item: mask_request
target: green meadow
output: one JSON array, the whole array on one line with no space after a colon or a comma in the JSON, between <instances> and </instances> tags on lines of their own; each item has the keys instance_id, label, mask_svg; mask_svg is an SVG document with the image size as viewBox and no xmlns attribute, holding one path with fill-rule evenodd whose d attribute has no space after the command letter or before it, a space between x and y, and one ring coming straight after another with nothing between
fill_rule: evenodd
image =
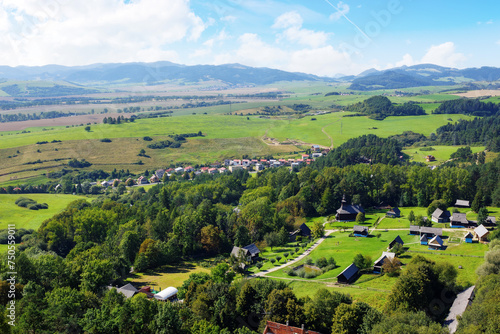
<instances>
[{"instance_id":1,"label":"green meadow","mask_svg":"<svg viewBox=\"0 0 500 334\"><path fill-rule=\"evenodd\" d=\"M421 151L420 148L409 148L402 151L407 154L411 157L412 161L424 163L431 165L436 165L444 162L450 159L451 154L455 152L460 148L465 147L464 145L450 146L445 146L437 145L431 147L435 150L429 151ZM477 147L471 147L472 153L477 153L485 150L485 146L481 146ZM436 161L426 162L426 155L433 155L436 159Z\"/></svg>"}]
</instances>

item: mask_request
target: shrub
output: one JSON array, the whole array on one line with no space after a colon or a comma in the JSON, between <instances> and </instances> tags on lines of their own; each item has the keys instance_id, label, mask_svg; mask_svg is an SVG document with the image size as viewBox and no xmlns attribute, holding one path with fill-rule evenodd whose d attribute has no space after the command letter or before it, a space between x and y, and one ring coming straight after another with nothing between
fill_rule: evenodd
<instances>
[{"instance_id":1,"label":"shrub","mask_svg":"<svg viewBox=\"0 0 500 334\"><path fill-rule=\"evenodd\" d=\"M282 258L281 256L277 256L276 259L279 263Z\"/></svg>"},{"instance_id":2,"label":"shrub","mask_svg":"<svg viewBox=\"0 0 500 334\"><path fill-rule=\"evenodd\" d=\"M259 269L263 267L263 263L261 262L257 262L255 266Z\"/></svg>"},{"instance_id":3,"label":"shrub","mask_svg":"<svg viewBox=\"0 0 500 334\"><path fill-rule=\"evenodd\" d=\"M313 264L313 262L311 258L307 258L305 261L306 264L311 265Z\"/></svg>"},{"instance_id":4,"label":"shrub","mask_svg":"<svg viewBox=\"0 0 500 334\"><path fill-rule=\"evenodd\" d=\"M292 276L297 276L297 275L296 271L291 268L288 268L285 272L287 275Z\"/></svg>"},{"instance_id":5,"label":"shrub","mask_svg":"<svg viewBox=\"0 0 500 334\"><path fill-rule=\"evenodd\" d=\"M289 255L289 253L285 253L283 254L286 259Z\"/></svg>"},{"instance_id":6,"label":"shrub","mask_svg":"<svg viewBox=\"0 0 500 334\"><path fill-rule=\"evenodd\" d=\"M143 140L146 141L151 141L154 139L150 138L152 137L147 136L143 137Z\"/></svg>"},{"instance_id":7,"label":"shrub","mask_svg":"<svg viewBox=\"0 0 500 334\"><path fill-rule=\"evenodd\" d=\"M108 143L113 141L110 140L112 139L107 138L104 138L99 141L104 142Z\"/></svg>"},{"instance_id":8,"label":"shrub","mask_svg":"<svg viewBox=\"0 0 500 334\"><path fill-rule=\"evenodd\" d=\"M271 258L270 261L273 265L276 261L274 258Z\"/></svg>"},{"instance_id":9,"label":"shrub","mask_svg":"<svg viewBox=\"0 0 500 334\"><path fill-rule=\"evenodd\" d=\"M298 253L300 249L301 248L297 247L295 249L295 253Z\"/></svg>"},{"instance_id":10,"label":"shrub","mask_svg":"<svg viewBox=\"0 0 500 334\"><path fill-rule=\"evenodd\" d=\"M321 258L316 259L315 263L317 267L322 268L327 266L328 265L328 261L325 257L321 257Z\"/></svg>"}]
</instances>

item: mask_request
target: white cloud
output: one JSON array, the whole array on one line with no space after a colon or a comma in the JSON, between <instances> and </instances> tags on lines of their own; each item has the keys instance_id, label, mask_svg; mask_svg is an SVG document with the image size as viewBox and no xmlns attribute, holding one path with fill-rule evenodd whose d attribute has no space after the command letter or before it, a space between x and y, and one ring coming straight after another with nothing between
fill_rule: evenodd
<instances>
[{"instance_id":1,"label":"white cloud","mask_svg":"<svg viewBox=\"0 0 500 334\"><path fill-rule=\"evenodd\" d=\"M276 18L272 28L279 29L285 29L282 33L278 35L278 41L283 39L288 42L296 43L312 47L317 47L324 46L329 38L329 34L321 31L315 31L303 28L302 29L303 19L299 13L295 11L291 11L283 14Z\"/></svg>"},{"instance_id":2,"label":"white cloud","mask_svg":"<svg viewBox=\"0 0 500 334\"><path fill-rule=\"evenodd\" d=\"M265 42L257 35L248 33L239 37L238 41L239 45L236 50L215 56L214 64L235 63L240 63L251 66L266 67L274 68L288 71L309 73L321 76L334 76L339 73L358 73L373 66L368 65L364 66L358 64L353 61L348 54L335 49L330 45L314 48L307 47L288 50Z\"/></svg>"},{"instance_id":3,"label":"white cloud","mask_svg":"<svg viewBox=\"0 0 500 334\"><path fill-rule=\"evenodd\" d=\"M187 41L197 41L208 25L191 11L188 0L136 0L126 4L120 0L103 1L99 0L58 0L44 4L37 0L3 0L0 12L0 58L11 65L38 65L50 63L69 65L102 62L158 60L176 60L177 52L168 49L172 43ZM8 24L4 19L4 12L8 13Z\"/></svg>"},{"instance_id":4,"label":"white cloud","mask_svg":"<svg viewBox=\"0 0 500 334\"><path fill-rule=\"evenodd\" d=\"M232 15L226 15L228 16L221 17L220 20L223 21L233 23L237 20L237 17Z\"/></svg>"},{"instance_id":5,"label":"white cloud","mask_svg":"<svg viewBox=\"0 0 500 334\"><path fill-rule=\"evenodd\" d=\"M435 45L431 46L427 52L423 57L419 63L429 63L444 66L453 67L457 67L466 61L466 57L461 53L455 52L455 46L453 42L446 42L436 46Z\"/></svg>"},{"instance_id":6,"label":"white cloud","mask_svg":"<svg viewBox=\"0 0 500 334\"><path fill-rule=\"evenodd\" d=\"M336 21L340 19L345 15L349 13L350 9L349 5L346 4L341 1L340 1L335 8L337 11L331 14L329 18L333 21ZM361 8L361 5L359 5L358 8Z\"/></svg>"},{"instance_id":7,"label":"white cloud","mask_svg":"<svg viewBox=\"0 0 500 334\"><path fill-rule=\"evenodd\" d=\"M415 63L412 56L409 54L405 54L403 57L403 59L397 62L395 66L396 67L406 66L410 66L415 65Z\"/></svg>"}]
</instances>

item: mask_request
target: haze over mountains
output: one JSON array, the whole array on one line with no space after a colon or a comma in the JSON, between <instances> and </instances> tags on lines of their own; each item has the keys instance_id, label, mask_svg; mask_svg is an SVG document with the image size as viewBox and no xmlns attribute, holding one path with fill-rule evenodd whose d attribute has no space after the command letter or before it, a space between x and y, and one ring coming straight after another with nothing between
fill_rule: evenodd
<instances>
[{"instance_id":1,"label":"haze over mountains","mask_svg":"<svg viewBox=\"0 0 500 334\"><path fill-rule=\"evenodd\" d=\"M182 83L188 83L208 81L218 81L231 85L263 85L283 81L314 81L337 82L352 82L351 89L356 90L391 89L424 86L448 85L456 83L463 83L477 81L484 81L488 82L500 80L500 68L489 67L458 69L428 64L401 67L380 71L373 69L364 72L356 76L347 76L336 79L301 73L295 73L263 67L259 68L236 64L187 66L164 61L151 63L116 63L69 67L56 65L50 65L34 67L22 66L16 67L0 66L0 80L23 80L64 81L80 85L91 86L122 84L156 84L171 81Z\"/></svg>"}]
</instances>

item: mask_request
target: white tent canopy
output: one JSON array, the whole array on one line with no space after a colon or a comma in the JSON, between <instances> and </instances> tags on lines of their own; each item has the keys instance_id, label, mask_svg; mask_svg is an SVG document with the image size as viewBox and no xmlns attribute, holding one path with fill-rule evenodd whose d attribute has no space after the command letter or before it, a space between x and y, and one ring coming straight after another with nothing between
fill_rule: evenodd
<instances>
[{"instance_id":1,"label":"white tent canopy","mask_svg":"<svg viewBox=\"0 0 500 334\"><path fill-rule=\"evenodd\" d=\"M155 298L159 300L166 300L177 295L178 291L179 290L174 287L169 287L165 289L154 295Z\"/></svg>"}]
</instances>

